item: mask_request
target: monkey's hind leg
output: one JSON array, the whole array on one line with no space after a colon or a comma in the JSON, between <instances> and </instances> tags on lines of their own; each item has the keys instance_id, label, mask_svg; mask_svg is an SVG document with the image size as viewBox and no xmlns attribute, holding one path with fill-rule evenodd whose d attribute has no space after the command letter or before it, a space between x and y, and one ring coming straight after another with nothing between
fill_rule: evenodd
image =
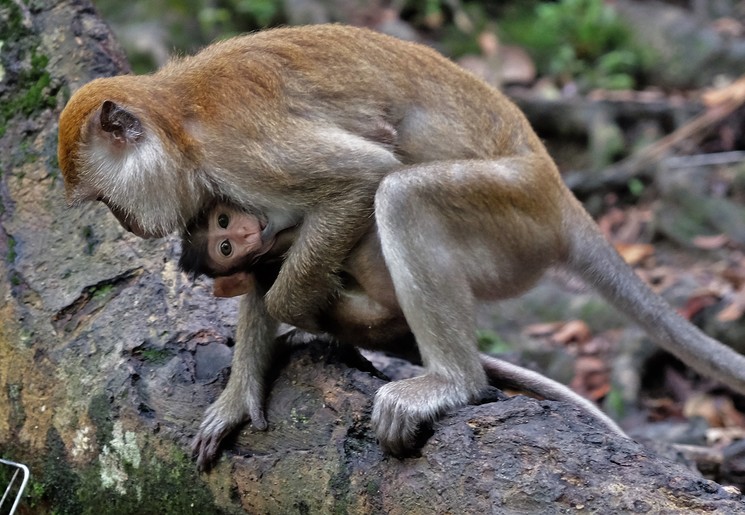
<instances>
[{"instance_id":1,"label":"monkey's hind leg","mask_svg":"<svg viewBox=\"0 0 745 515\"><path fill-rule=\"evenodd\" d=\"M373 422L383 447L395 453L410 447L418 424L430 421L445 411L475 400L488 382L478 356L474 315L476 299L496 300L517 295L531 287L547 267L559 261L563 253L561 199L561 182L551 163L543 154L527 154L491 160L436 162L408 167L385 177L376 194L376 216L384 259L390 271L398 301L417 342L426 370L425 376L389 384L378 391L373 412Z\"/></svg>"},{"instance_id":2,"label":"monkey's hind leg","mask_svg":"<svg viewBox=\"0 0 745 515\"><path fill-rule=\"evenodd\" d=\"M376 197L376 214L384 256L391 273L397 297L407 321L416 339L426 372L423 376L392 382L381 387L375 396L372 423L382 448L395 455L404 454L415 446L417 432L421 425L430 423L447 411L474 401L487 386L486 375L480 362L475 339L474 297L449 242L442 240L443 233L436 217L431 217L419 210L421 199L400 184L393 184L391 188L382 186Z\"/></svg>"}]
</instances>

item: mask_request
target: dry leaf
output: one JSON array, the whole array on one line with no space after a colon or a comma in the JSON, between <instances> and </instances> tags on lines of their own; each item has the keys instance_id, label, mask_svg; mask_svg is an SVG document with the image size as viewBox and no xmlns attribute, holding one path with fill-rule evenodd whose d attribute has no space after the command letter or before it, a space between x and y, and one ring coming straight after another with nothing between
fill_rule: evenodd
<instances>
[{"instance_id":1,"label":"dry leaf","mask_svg":"<svg viewBox=\"0 0 745 515\"><path fill-rule=\"evenodd\" d=\"M705 419L710 427L742 427L745 423L745 416L737 410L732 399L729 397L718 395L711 395L700 393L692 396L686 400L683 410L684 415L689 418L697 416Z\"/></svg>"},{"instance_id":2,"label":"dry leaf","mask_svg":"<svg viewBox=\"0 0 745 515\"><path fill-rule=\"evenodd\" d=\"M711 26L715 31L727 38L740 38L745 32L745 28L739 20L729 17L723 17L712 21Z\"/></svg>"},{"instance_id":3,"label":"dry leaf","mask_svg":"<svg viewBox=\"0 0 745 515\"><path fill-rule=\"evenodd\" d=\"M723 427L722 421L719 415L719 407L713 397L709 395L699 393L692 396L685 402L683 409L683 413L687 418L700 417L705 419L710 427Z\"/></svg>"},{"instance_id":4,"label":"dry leaf","mask_svg":"<svg viewBox=\"0 0 745 515\"><path fill-rule=\"evenodd\" d=\"M575 376L571 382L570 387L584 396L593 400L597 401L605 397L611 390L609 367L605 361L596 357L585 356L577 359L575 366Z\"/></svg>"},{"instance_id":5,"label":"dry leaf","mask_svg":"<svg viewBox=\"0 0 745 515\"><path fill-rule=\"evenodd\" d=\"M585 343L591 338L591 331L585 322L578 320L565 322L553 322L532 324L525 327L522 333L530 337L550 337L551 341L558 344L565 345L569 343Z\"/></svg>"},{"instance_id":6,"label":"dry leaf","mask_svg":"<svg viewBox=\"0 0 745 515\"><path fill-rule=\"evenodd\" d=\"M667 397L663 397L661 398L647 398L643 399L642 404L647 411L648 420L653 422L674 419L678 419L682 416L679 403L676 401Z\"/></svg>"},{"instance_id":7,"label":"dry leaf","mask_svg":"<svg viewBox=\"0 0 745 515\"><path fill-rule=\"evenodd\" d=\"M650 256L654 255L655 250L653 246L649 244L631 243L632 244L622 243L616 243L614 246L619 253L628 264L632 266L638 265L640 263Z\"/></svg>"},{"instance_id":8,"label":"dry leaf","mask_svg":"<svg viewBox=\"0 0 745 515\"><path fill-rule=\"evenodd\" d=\"M736 103L741 103L745 101L745 77L742 77L725 87L705 92L702 96L702 100L705 105L709 107L718 106L722 104L731 102Z\"/></svg>"},{"instance_id":9,"label":"dry leaf","mask_svg":"<svg viewBox=\"0 0 745 515\"><path fill-rule=\"evenodd\" d=\"M625 222L627 217L624 211L615 207L610 209L601 217L597 220L597 224L606 238L610 238L613 233L615 228Z\"/></svg>"},{"instance_id":10,"label":"dry leaf","mask_svg":"<svg viewBox=\"0 0 745 515\"><path fill-rule=\"evenodd\" d=\"M591 332L586 323L580 320L572 320L564 324L555 332L551 338L553 342L565 345L569 343L584 343L590 340L591 336Z\"/></svg>"},{"instance_id":11,"label":"dry leaf","mask_svg":"<svg viewBox=\"0 0 745 515\"><path fill-rule=\"evenodd\" d=\"M678 270L671 267L663 266L657 266L651 269L647 269L639 268L635 270L638 276L643 280L655 291L659 292L664 291L673 286L677 281Z\"/></svg>"},{"instance_id":12,"label":"dry leaf","mask_svg":"<svg viewBox=\"0 0 745 515\"><path fill-rule=\"evenodd\" d=\"M213 284L213 295L216 297L226 298L233 297L244 294L252 290L255 286L253 275L245 272L239 272L233 275L215 278Z\"/></svg>"},{"instance_id":13,"label":"dry leaf","mask_svg":"<svg viewBox=\"0 0 745 515\"><path fill-rule=\"evenodd\" d=\"M718 234L720 235L705 236L701 235L693 238L692 243L698 248L706 250L716 250L724 247L730 242L730 238L724 234Z\"/></svg>"},{"instance_id":14,"label":"dry leaf","mask_svg":"<svg viewBox=\"0 0 745 515\"><path fill-rule=\"evenodd\" d=\"M719 322L732 322L739 319L745 312L745 287L741 286L740 287L733 297L729 305L728 305L719 312L716 317Z\"/></svg>"},{"instance_id":15,"label":"dry leaf","mask_svg":"<svg viewBox=\"0 0 745 515\"><path fill-rule=\"evenodd\" d=\"M689 320L702 310L713 305L718 301L717 297L710 293L704 292L703 293L690 297L684 306L678 310L680 314L684 318Z\"/></svg>"},{"instance_id":16,"label":"dry leaf","mask_svg":"<svg viewBox=\"0 0 745 515\"><path fill-rule=\"evenodd\" d=\"M550 322L546 323L541 323L531 324L525 327L523 331L524 334L530 337L546 337L551 335L561 328L564 323L562 322Z\"/></svg>"},{"instance_id":17,"label":"dry leaf","mask_svg":"<svg viewBox=\"0 0 745 515\"><path fill-rule=\"evenodd\" d=\"M721 322L732 322L740 319L745 311L745 306L740 302L735 301L730 304L724 308L716 315L716 319Z\"/></svg>"},{"instance_id":18,"label":"dry leaf","mask_svg":"<svg viewBox=\"0 0 745 515\"><path fill-rule=\"evenodd\" d=\"M741 427L729 427L725 428L711 428L706 431L706 443L711 446L716 445L720 447L723 447L732 443L737 440L741 440L745 439L745 428Z\"/></svg>"}]
</instances>

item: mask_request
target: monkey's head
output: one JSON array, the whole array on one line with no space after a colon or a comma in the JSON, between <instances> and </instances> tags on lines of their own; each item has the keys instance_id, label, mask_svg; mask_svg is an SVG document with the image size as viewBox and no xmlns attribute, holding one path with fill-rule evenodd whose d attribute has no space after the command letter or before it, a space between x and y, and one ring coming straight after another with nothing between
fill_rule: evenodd
<instances>
[{"instance_id":1,"label":"monkey's head","mask_svg":"<svg viewBox=\"0 0 745 515\"><path fill-rule=\"evenodd\" d=\"M157 88L148 88L148 76L121 76L95 80L85 85L74 94L60 116L58 156L69 204L98 200L107 205L123 227L141 237L161 237L184 226L211 197L211 186L199 172L197 146L183 126L182 106L168 105L166 96L159 96Z\"/></svg>"},{"instance_id":2,"label":"monkey's head","mask_svg":"<svg viewBox=\"0 0 745 515\"><path fill-rule=\"evenodd\" d=\"M239 272L250 272L251 268L261 257L272 249L275 243L275 236L267 231L265 223L258 217L225 202L216 201L210 204L188 223L182 234L182 252L179 262L180 269L194 277L205 275L211 278L229 276Z\"/></svg>"}]
</instances>

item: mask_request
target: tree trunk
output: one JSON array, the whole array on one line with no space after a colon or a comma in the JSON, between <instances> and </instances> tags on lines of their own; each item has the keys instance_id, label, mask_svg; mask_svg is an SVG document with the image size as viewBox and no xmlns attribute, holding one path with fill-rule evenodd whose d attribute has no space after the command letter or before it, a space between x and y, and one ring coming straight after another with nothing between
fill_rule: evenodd
<instances>
[{"instance_id":1,"label":"tree trunk","mask_svg":"<svg viewBox=\"0 0 745 515\"><path fill-rule=\"evenodd\" d=\"M660 457L636 443L612 436L576 410L563 404L520 397L464 408L438 422L419 456L401 460L383 456L369 427L371 398L383 380L346 363L335 349L318 342L294 351L274 383L268 407L269 431L259 433L246 426L228 446L214 471L199 475L190 456L189 443L207 406L220 394L228 376L236 302L214 299L206 282L193 284L177 270L178 243L174 238L145 242L125 233L102 204L67 208L55 156L57 116L72 90L94 77L124 72L128 68L117 43L86 0L38 1L0 0L0 178L0 297L0 457L29 464L33 475L23 501L22 513L454 513L679 512L687 510L731 513L745 508L741 498L687 468ZM404 364L389 363L390 375L408 373ZM6 473L0 468L0 489Z\"/></svg>"}]
</instances>

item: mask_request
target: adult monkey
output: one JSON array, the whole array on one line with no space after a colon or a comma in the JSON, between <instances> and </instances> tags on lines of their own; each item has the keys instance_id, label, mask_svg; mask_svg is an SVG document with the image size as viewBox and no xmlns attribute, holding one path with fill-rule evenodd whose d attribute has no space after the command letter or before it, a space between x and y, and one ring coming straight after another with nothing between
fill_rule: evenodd
<instances>
[{"instance_id":1,"label":"adult monkey","mask_svg":"<svg viewBox=\"0 0 745 515\"><path fill-rule=\"evenodd\" d=\"M255 290L241 302L236 359L246 358L246 347L259 354L271 352L271 339L278 320L312 329L330 294L338 288L338 270L369 222L374 198L382 250L406 321L415 336L427 371L423 376L387 384L375 396L374 423L383 447L395 453L409 448L418 424L477 397L487 381L475 347L473 308L475 300L511 297L529 288L547 267L561 263L583 276L647 330L656 341L691 366L745 394L745 358L695 329L648 289L624 263L562 181L554 163L520 111L501 94L430 49L362 29L334 25L271 30L218 43L189 58L174 61L152 76L99 79L81 88L70 101L60 118L59 160L70 201L103 200L126 227L143 236L158 236L182 227L211 199L222 198L265 217L264 239L300 221L299 236L265 298ZM258 427L266 427L262 409L264 369L251 362L228 386L206 416L211 433L250 419ZM244 405L236 411L231 399L243 397Z\"/></svg>"}]
</instances>

